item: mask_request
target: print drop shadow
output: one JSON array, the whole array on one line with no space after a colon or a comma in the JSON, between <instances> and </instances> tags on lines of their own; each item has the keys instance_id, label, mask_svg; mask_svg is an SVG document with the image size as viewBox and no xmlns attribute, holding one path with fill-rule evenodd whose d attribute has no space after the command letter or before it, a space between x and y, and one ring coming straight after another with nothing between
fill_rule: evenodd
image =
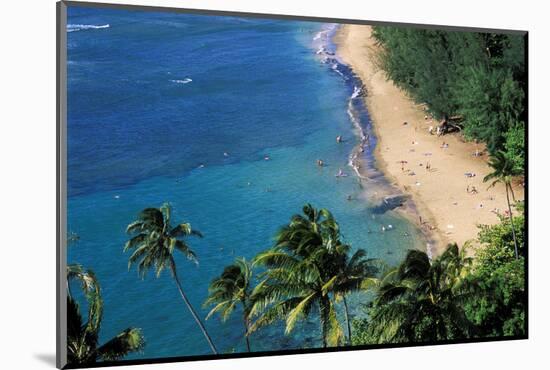
<instances>
[{"instance_id":1,"label":"print drop shadow","mask_svg":"<svg viewBox=\"0 0 550 370\"><path fill-rule=\"evenodd\" d=\"M45 364L54 367L56 366L56 357L55 353L41 353L39 354L34 354L34 358L35 358Z\"/></svg>"}]
</instances>

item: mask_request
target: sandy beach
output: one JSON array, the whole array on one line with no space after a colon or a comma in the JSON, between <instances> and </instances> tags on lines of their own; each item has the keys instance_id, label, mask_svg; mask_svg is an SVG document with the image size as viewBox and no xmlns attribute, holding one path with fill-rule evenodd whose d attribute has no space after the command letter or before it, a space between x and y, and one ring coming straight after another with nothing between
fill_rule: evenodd
<instances>
[{"instance_id":1,"label":"sandy beach","mask_svg":"<svg viewBox=\"0 0 550 370\"><path fill-rule=\"evenodd\" d=\"M447 243L456 242L460 246L477 236L479 224L494 224L499 221L496 212L504 213L507 208L505 188L499 184L490 189L483 179L490 171L484 145L465 141L460 134L439 136L428 133L430 126L436 127L438 122L426 114L424 107L411 100L404 91L395 86L378 66L377 59L379 48L371 34L371 27L360 25L343 25L334 38L339 58L353 69L363 82L367 91L365 99L378 140L376 154L377 165L397 188L410 195L417 213L408 215L435 241L432 251L437 254ZM516 200L524 199L523 187L514 186ZM474 156L475 151L483 152L483 156ZM468 178L465 173L471 173L476 175Z\"/></svg>"}]
</instances>

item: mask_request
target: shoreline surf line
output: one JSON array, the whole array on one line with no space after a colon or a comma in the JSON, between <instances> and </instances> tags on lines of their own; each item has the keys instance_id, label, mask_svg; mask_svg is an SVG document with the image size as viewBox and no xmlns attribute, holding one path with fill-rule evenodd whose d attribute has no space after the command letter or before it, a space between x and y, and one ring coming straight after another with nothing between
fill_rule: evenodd
<instances>
[{"instance_id":1,"label":"shoreline surf line","mask_svg":"<svg viewBox=\"0 0 550 370\"><path fill-rule=\"evenodd\" d=\"M315 45L317 49L316 55L320 58L322 63L330 65L330 70L341 76L350 92L347 107L347 113L353 126L352 130L359 141L354 147L349 155L347 165L351 167L359 181L363 198L371 204L389 204L388 199L400 199L404 200L400 206L387 208L395 211L409 222L417 229L420 239L414 244L416 248L425 249L431 258L440 243L440 237L431 230L424 228L416 220L420 218L420 214L414 201L398 187L392 184L391 177L386 175L383 169L379 165L376 155L378 144L377 135L364 97L368 94L368 89L360 77L346 61L341 58L338 52L339 45L336 40L343 25L327 24L326 28L316 34L313 40L319 41L321 45ZM368 182L368 190L363 188L363 181Z\"/></svg>"}]
</instances>

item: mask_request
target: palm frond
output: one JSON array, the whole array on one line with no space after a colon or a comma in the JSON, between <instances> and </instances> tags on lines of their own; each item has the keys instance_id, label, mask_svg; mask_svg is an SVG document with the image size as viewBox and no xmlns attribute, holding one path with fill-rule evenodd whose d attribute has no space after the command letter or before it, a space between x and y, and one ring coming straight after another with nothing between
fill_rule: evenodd
<instances>
[{"instance_id":1,"label":"palm frond","mask_svg":"<svg viewBox=\"0 0 550 370\"><path fill-rule=\"evenodd\" d=\"M268 325L278 320L282 320L304 299L301 297L295 297L280 301L274 304L265 310L263 312L250 326L248 332L249 335L253 332L257 330L261 327Z\"/></svg>"},{"instance_id":2,"label":"palm frond","mask_svg":"<svg viewBox=\"0 0 550 370\"><path fill-rule=\"evenodd\" d=\"M130 353L141 351L145 345L145 341L140 329L134 328L127 328L116 336L97 349L97 356L99 359L111 361L118 360Z\"/></svg>"},{"instance_id":3,"label":"palm frond","mask_svg":"<svg viewBox=\"0 0 550 370\"><path fill-rule=\"evenodd\" d=\"M285 334L289 334L294 328L297 321L302 318L306 317L310 310L314 300L316 293L314 292L309 295L303 298L288 314L286 319L286 323Z\"/></svg>"}]
</instances>

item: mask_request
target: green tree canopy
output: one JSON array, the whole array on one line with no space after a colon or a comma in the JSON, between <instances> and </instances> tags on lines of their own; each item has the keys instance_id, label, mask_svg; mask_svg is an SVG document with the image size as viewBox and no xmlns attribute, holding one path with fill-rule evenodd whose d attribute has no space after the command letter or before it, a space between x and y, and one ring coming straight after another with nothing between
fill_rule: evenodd
<instances>
[{"instance_id":1,"label":"green tree canopy","mask_svg":"<svg viewBox=\"0 0 550 370\"><path fill-rule=\"evenodd\" d=\"M89 365L101 361L112 361L121 359L130 353L141 351L144 347L145 341L140 329L131 327L124 330L100 346L99 341L99 336L103 314L103 300L101 296L101 289L93 271L83 269L80 265L72 264L67 266L67 276L69 281L78 280L86 299L88 308L87 319L85 320L80 311L80 306L70 293L67 297L67 362L72 365Z\"/></svg>"},{"instance_id":2,"label":"green tree canopy","mask_svg":"<svg viewBox=\"0 0 550 370\"><path fill-rule=\"evenodd\" d=\"M375 26L373 35L383 47L380 63L390 79L405 90L419 103L425 103L429 111L438 119L448 116L461 116L465 134L468 138L482 141L486 143L491 154L503 149L515 161L523 166L525 155L523 131L525 127L526 117L525 97L526 93L525 48L524 38L520 35L414 29L394 26Z\"/></svg>"}]
</instances>

